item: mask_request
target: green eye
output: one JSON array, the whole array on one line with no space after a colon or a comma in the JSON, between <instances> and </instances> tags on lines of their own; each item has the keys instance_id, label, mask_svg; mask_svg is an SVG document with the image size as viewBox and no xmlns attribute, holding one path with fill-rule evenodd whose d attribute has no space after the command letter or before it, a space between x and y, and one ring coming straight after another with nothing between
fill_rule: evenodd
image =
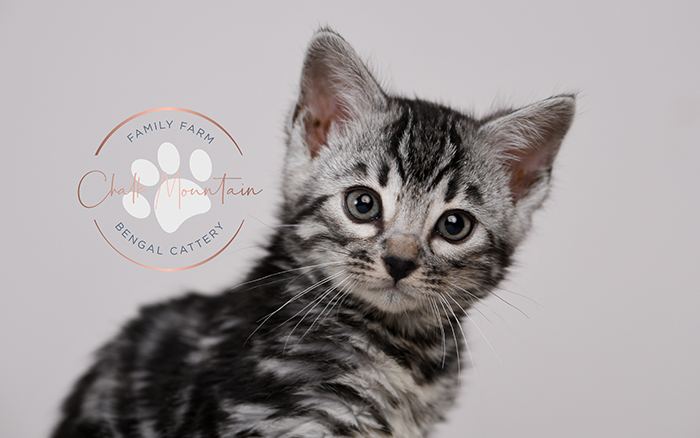
<instances>
[{"instance_id":1,"label":"green eye","mask_svg":"<svg viewBox=\"0 0 700 438\"><path fill-rule=\"evenodd\" d=\"M356 220L361 221L370 221L379 217L381 213L381 209L379 197L372 190L362 188L352 190L347 193L345 201L347 213Z\"/></svg>"},{"instance_id":2,"label":"green eye","mask_svg":"<svg viewBox=\"0 0 700 438\"><path fill-rule=\"evenodd\" d=\"M435 231L447 240L455 242L464 239L470 235L474 227L474 221L469 214L463 211L448 211L441 216L436 225Z\"/></svg>"}]
</instances>

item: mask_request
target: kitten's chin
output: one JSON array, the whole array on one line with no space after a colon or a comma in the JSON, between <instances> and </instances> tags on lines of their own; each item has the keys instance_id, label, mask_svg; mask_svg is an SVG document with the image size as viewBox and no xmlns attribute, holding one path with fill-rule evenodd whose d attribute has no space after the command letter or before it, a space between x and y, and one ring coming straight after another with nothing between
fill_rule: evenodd
<instances>
[{"instance_id":1,"label":"kitten's chin","mask_svg":"<svg viewBox=\"0 0 700 438\"><path fill-rule=\"evenodd\" d=\"M379 286L366 289L359 294L363 299L375 307L384 312L392 314L396 314L403 313L414 310L420 307L421 301L418 297L405 286L392 284L385 286Z\"/></svg>"}]
</instances>

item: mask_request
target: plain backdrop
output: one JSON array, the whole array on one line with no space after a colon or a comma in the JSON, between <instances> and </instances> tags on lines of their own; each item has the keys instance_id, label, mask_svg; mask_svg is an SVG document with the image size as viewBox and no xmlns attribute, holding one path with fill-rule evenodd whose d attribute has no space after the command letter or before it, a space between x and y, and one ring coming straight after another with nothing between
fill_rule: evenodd
<instances>
[{"instance_id":1,"label":"plain backdrop","mask_svg":"<svg viewBox=\"0 0 700 438\"><path fill-rule=\"evenodd\" d=\"M700 232L700 144L700 3L689 1L544 1L414 2L216 2L0 2L0 137L2 144L0 255L0 437L45 437L56 420L59 403L90 360L91 354L143 305L193 289L212 294L240 280L274 225L283 150L282 125L294 99L305 47L315 28L328 24L341 33L369 63L389 89L481 114L501 105L519 106L562 92L579 92L577 117L557 160L552 195L518 256L511 277L496 294L475 308L466 323L473 366L463 373L460 401L434 433L440 437L700 437ZM267 184L238 239L217 260L184 272L155 272L130 263L111 250L94 230L91 217L77 202L76 187L98 145L115 125L139 111L166 106L188 108L205 114L228 129Z\"/></svg>"}]
</instances>

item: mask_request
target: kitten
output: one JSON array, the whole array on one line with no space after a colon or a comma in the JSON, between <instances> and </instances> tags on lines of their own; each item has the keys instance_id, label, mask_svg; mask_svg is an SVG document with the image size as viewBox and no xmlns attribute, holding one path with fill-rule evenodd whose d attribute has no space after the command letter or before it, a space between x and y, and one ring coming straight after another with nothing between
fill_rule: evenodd
<instances>
[{"instance_id":1,"label":"kitten","mask_svg":"<svg viewBox=\"0 0 700 438\"><path fill-rule=\"evenodd\" d=\"M515 111L501 111L480 120L430 102L393 96L384 92L344 38L325 28L314 35L304 61L299 99L286 127L288 136L281 224L262 259L243 284L217 296L192 295L145 308L114 340L100 350L92 368L81 378L63 407L64 418L53 434L54 438L121 437L425 437L454 401L464 342L461 321L471 304L487 295L503 278L514 251L529 229L532 214L546 198L553 160L574 116L574 96L562 94Z\"/></svg>"}]
</instances>

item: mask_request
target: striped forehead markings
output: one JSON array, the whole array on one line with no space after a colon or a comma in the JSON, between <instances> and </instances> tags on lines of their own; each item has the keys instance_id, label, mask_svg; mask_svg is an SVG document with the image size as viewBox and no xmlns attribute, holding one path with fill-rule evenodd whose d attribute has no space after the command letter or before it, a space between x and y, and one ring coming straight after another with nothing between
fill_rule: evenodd
<instances>
[{"instance_id":1,"label":"striped forehead markings","mask_svg":"<svg viewBox=\"0 0 700 438\"><path fill-rule=\"evenodd\" d=\"M388 176L390 171L390 167L388 163L385 161L383 161L380 167L378 178L378 181L381 187L386 187L386 186L388 182Z\"/></svg>"},{"instance_id":2,"label":"striped forehead markings","mask_svg":"<svg viewBox=\"0 0 700 438\"><path fill-rule=\"evenodd\" d=\"M410 110L402 106L402 113L398 120L393 123L391 127L388 152L395 161L399 175L404 182L406 179L406 174L403 163L403 159L400 151L402 143L405 144L410 136L410 129L411 121Z\"/></svg>"},{"instance_id":3,"label":"striped forehead markings","mask_svg":"<svg viewBox=\"0 0 700 438\"><path fill-rule=\"evenodd\" d=\"M399 101L400 116L389 127L388 151L402 180L417 178L421 182L426 183L428 189L432 190L452 171L458 171L460 166L464 166L464 152L462 146L463 139L456 127L454 115L445 113L436 107L421 107L414 108L415 102ZM414 137L415 123L414 114L417 110L418 115L423 114L422 120L429 123L434 122L430 127L428 134L432 134L433 138L425 141L432 143L433 152L419 145L413 145L415 150L409 151L405 150L415 141L423 141ZM378 177L381 186L385 187L388 180L389 166L385 161L381 167ZM448 187L447 198L452 199L457 194L458 180L453 174ZM431 167L429 161L436 162L441 156L445 156L449 152L451 156L448 163L438 170L437 166ZM411 171L409 176L407 169Z\"/></svg>"},{"instance_id":4,"label":"striped forehead markings","mask_svg":"<svg viewBox=\"0 0 700 438\"><path fill-rule=\"evenodd\" d=\"M448 203L454 199L458 192L459 183L456 175L453 174L449 180L447 185L447 189L445 195L445 203Z\"/></svg>"},{"instance_id":5,"label":"striped forehead markings","mask_svg":"<svg viewBox=\"0 0 700 438\"><path fill-rule=\"evenodd\" d=\"M362 177L366 177L368 173L368 168L367 164L363 162L360 162L354 165L353 172L354 174L362 176Z\"/></svg>"}]
</instances>

